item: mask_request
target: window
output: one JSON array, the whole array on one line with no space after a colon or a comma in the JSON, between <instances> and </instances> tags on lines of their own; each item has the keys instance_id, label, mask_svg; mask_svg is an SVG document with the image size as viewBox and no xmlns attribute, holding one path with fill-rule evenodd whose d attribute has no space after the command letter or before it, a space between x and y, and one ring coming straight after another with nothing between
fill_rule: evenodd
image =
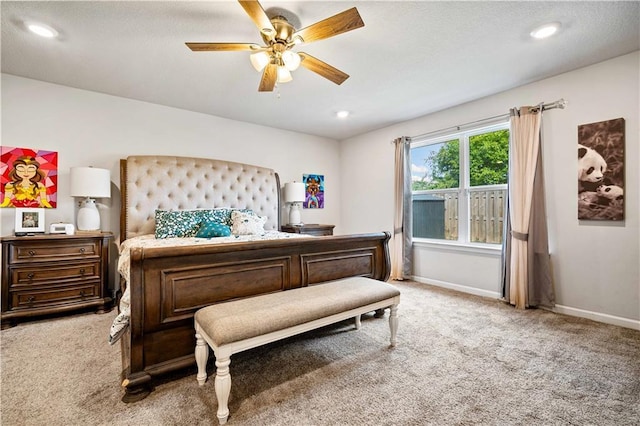
<instances>
[{"instance_id":1,"label":"window","mask_svg":"<svg viewBox=\"0 0 640 426\"><path fill-rule=\"evenodd\" d=\"M468 130L429 139L411 140L411 151L413 226L413 237L456 241L462 243L480 243L501 244L506 197L508 172L508 143L509 137L508 122L496 125Z\"/></svg>"}]
</instances>

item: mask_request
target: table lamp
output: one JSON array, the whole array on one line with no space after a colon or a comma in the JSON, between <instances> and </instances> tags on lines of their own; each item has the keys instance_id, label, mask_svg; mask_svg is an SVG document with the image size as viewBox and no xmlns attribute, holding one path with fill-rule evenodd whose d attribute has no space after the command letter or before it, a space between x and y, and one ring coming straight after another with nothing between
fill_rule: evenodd
<instances>
[{"instance_id":1,"label":"table lamp","mask_svg":"<svg viewBox=\"0 0 640 426\"><path fill-rule=\"evenodd\" d=\"M74 197L84 197L81 207L78 212L77 221L77 229L80 231L95 231L100 230L100 215L93 198L110 198L110 171L106 169L95 168L91 167L72 167L70 170L70 178L71 184L70 195Z\"/></svg>"},{"instance_id":2,"label":"table lamp","mask_svg":"<svg viewBox=\"0 0 640 426\"><path fill-rule=\"evenodd\" d=\"M301 205L305 200L306 189L305 188L305 184L301 182L294 182L290 183L285 183L284 196L285 203L290 204L289 217L289 225L302 225L300 211Z\"/></svg>"}]
</instances>

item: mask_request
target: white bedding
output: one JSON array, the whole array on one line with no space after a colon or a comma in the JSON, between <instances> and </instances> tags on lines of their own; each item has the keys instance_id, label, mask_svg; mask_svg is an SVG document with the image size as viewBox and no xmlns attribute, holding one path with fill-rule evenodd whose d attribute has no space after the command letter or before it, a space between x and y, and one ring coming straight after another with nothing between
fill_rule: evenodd
<instances>
[{"instance_id":1,"label":"white bedding","mask_svg":"<svg viewBox=\"0 0 640 426\"><path fill-rule=\"evenodd\" d=\"M247 235L212 238L172 238L156 239L154 234L144 235L128 239L123 242L119 248L118 271L128 284L121 298L119 308L119 313L111 325L108 342L113 345L122 336L129 324L130 314L129 278L130 266L130 250L134 247L151 248L160 247L222 244L232 242L242 242L264 240L289 239L296 238L307 238L310 236L294 233L287 233L276 231L267 231L261 235Z\"/></svg>"}]
</instances>

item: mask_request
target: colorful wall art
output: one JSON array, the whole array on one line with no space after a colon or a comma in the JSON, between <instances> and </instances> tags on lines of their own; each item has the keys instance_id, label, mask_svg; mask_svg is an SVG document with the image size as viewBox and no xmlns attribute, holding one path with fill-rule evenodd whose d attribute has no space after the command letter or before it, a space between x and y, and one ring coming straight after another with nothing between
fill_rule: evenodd
<instances>
[{"instance_id":1,"label":"colorful wall art","mask_svg":"<svg viewBox=\"0 0 640 426\"><path fill-rule=\"evenodd\" d=\"M309 209L316 208L324 208L324 175L312 174L303 174L303 181L305 185L305 200L302 207Z\"/></svg>"},{"instance_id":2,"label":"colorful wall art","mask_svg":"<svg viewBox=\"0 0 640 426\"><path fill-rule=\"evenodd\" d=\"M57 204L58 165L58 153L54 151L49 151L26 148L0 146L0 191L1 207L38 208L55 208Z\"/></svg>"}]
</instances>

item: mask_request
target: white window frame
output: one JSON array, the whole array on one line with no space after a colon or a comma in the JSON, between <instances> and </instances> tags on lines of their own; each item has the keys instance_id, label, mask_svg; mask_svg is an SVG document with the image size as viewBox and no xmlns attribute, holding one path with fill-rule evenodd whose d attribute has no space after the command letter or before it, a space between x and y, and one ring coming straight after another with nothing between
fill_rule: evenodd
<instances>
[{"instance_id":1,"label":"white window frame","mask_svg":"<svg viewBox=\"0 0 640 426\"><path fill-rule=\"evenodd\" d=\"M452 240L429 238L413 238L414 244L418 246L427 246L464 251L477 252L495 255L500 255L502 244L471 242L470 237L471 214L470 209L470 194L471 190L494 189L507 190L508 184L479 186L471 187L470 182L469 138L476 135L501 130L510 130L509 121L505 119L497 122L470 127L441 135L416 139L412 139L410 149L441 143L455 139L459 141L459 188L412 191L412 195L448 192L458 192L458 240Z\"/></svg>"}]
</instances>

